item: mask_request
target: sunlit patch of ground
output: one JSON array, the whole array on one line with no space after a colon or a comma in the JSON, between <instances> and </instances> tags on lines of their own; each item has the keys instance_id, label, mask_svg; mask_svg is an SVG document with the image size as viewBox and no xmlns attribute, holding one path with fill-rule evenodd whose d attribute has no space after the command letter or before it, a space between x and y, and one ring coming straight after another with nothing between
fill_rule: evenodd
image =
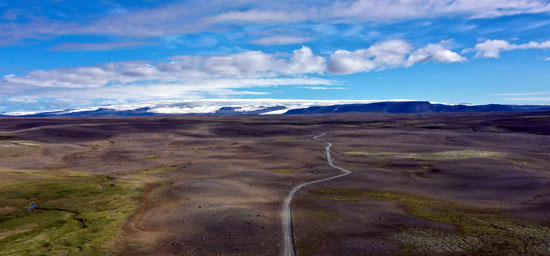
<instances>
[{"instance_id":1,"label":"sunlit patch of ground","mask_svg":"<svg viewBox=\"0 0 550 256\"><path fill-rule=\"evenodd\" d=\"M135 197L140 193L143 182L130 182L111 175L94 175L82 173L57 171L40 171L0 170L2 177L0 184L0 204L3 208L0 212L0 255L101 255L114 250L113 241L120 241L120 227L124 222L138 207L138 203Z\"/></svg>"},{"instance_id":2,"label":"sunlit patch of ground","mask_svg":"<svg viewBox=\"0 0 550 256\"><path fill-rule=\"evenodd\" d=\"M158 155L151 155L147 156L143 159L146 160L152 160L160 158L160 156Z\"/></svg>"},{"instance_id":3,"label":"sunlit patch of ground","mask_svg":"<svg viewBox=\"0 0 550 256\"><path fill-rule=\"evenodd\" d=\"M446 151L430 153L409 153L387 152L381 152L375 153L369 152L355 151L345 152L346 154L351 155L359 155L379 158L386 159L412 159L430 161L451 161L464 160L478 158L495 159L499 159L504 158L506 154L499 152L488 151L472 150L458 150L456 151Z\"/></svg>"},{"instance_id":4,"label":"sunlit patch of ground","mask_svg":"<svg viewBox=\"0 0 550 256\"><path fill-rule=\"evenodd\" d=\"M295 140L294 138L278 138L274 140L277 142L291 142Z\"/></svg>"},{"instance_id":5,"label":"sunlit patch of ground","mask_svg":"<svg viewBox=\"0 0 550 256\"><path fill-rule=\"evenodd\" d=\"M316 210L315 210L312 215L312 220L315 222L329 222L333 221L338 222L342 222L342 214L337 211L332 210L328 208L320 208Z\"/></svg>"},{"instance_id":6,"label":"sunlit patch of ground","mask_svg":"<svg viewBox=\"0 0 550 256\"><path fill-rule=\"evenodd\" d=\"M164 174L173 170L175 169L172 167L161 167L157 168L147 169L139 173L139 174L146 175L157 175Z\"/></svg>"},{"instance_id":7,"label":"sunlit patch of ground","mask_svg":"<svg viewBox=\"0 0 550 256\"><path fill-rule=\"evenodd\" d=\"M423 229L404 227L400 232L389 235L389 238L403 245L403 254L410 255L436 255L440 254L453 255L550 255L550 227L539 223L515 219L509 216L507 212L501 210L476 208L460 204L432 199L430 198L395 192L383 192L354 189L326 189L313 192L322 200L353 201L364 199L390 201L397 203L410 215L418 217L434 222L452 225L456 227L456 231L433 229Z\"/></svg>"},{"instance_id":8,"label":"sunlit patch of ground","mask_svg":"<svg viewBox=\"0 0 550 256\"><path fill-rule=\"evenodd\" d=\"M279 169L274 169L270 170L270 171L278 173L287 174L292 174L298 171L298 169L288 168L283 168Z\"/></svg>"},{"instance_id":9,"label":"sunlit patch of ground","mask_svg":"<svg viewBox=\"0 0 550 256\"><path fill-rule=\"evenodd\" d=\"M20 157L40 152L40 144L35 142L30 141L12 140L2 140L0 137L0 158Z\"/></svg>"}]
</instances>

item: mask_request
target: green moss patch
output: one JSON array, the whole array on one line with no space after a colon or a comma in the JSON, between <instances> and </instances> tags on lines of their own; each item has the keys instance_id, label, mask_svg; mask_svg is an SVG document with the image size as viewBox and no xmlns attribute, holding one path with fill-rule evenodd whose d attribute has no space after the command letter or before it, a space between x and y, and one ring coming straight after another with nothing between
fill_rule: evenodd
<instances>
[{"instance_id":1,"label":"green moss patch","mask_svg":"<svg viewBox=\"0 0 550 256\"><path fill-rule=\"evenodd\" d=\"M298 239L296 243L297 255L300 256L313 256L318 254L314 253L317 251L319 247L323 246L326 243L330 242L331 234L324 233L320 233L313 236L306 237L303 239L299 240Z\"/></svg>"},{"instance_id":2,"label":"green moss patch","mask_svg":"<svg viewBox=\"0 0 550 256\"><path fill-rule=\"evenodd\" d=\"M413 255L452 255L469 254L478 250L482 245L481 241L478 237L464 236L435 229L426 229L422 230L418 229L410 229L391 236L392 240L396 240L405 245L405 249L402 252L402 254Z\"/></svg>"},{"instance_id":3,"label":"green moss patch","mask_svg":"<svg viewBox=\"0 0 550 256\"><path fill-rule=\"evenodd\" d=\"M476 158L497 159L505 158L506 154L505 153L489 151L471 150L457 150L455 151L446 151L430 153L410 153L388 152L380 152L376 153L356 151L344 152L349 155L360 155L384 159L410 159L430 161L452 161L472 159Z\"/></svg>"},{"instance_id":4,"label":"green moss patch","mask_svg":"<svg viewBox=\"0 0 550 256\"><path fill-rule=\"evenodd\" d=\"M120 228L123 223L138 207L138 202L134 199L140 192L130 188L123 182L112 176L83 174L79 176L74 175L60 176L43 180L39 179L29 180L14 179L0 183L0 205L10 211L0 211L0 255L102 255L108 252L107 243L120 239ZM32 205L36 205L33 209L29 209Z\"/></svg>"},{"instance_id":5,"label":"green moss patch","mask_svg":"<svg viewBox=\"0 0 550 256\"><path fill-rule=\"evenodd\" d=\"M147 156L143 159L148 160L152 160L160 158L160 156L158 155L151 155Z\"/></svg>"},{"instance_id":6,"label":"green moss patch","mask_svg":"<svg viewBox=\"0 0 550 256\"><path fill-rule=\"evenodd\" d=\"M319 196L318 199L322 200L326 200L343 201L347 201L354 202L362 200L360 199L362 198L358 196L342 195L322 195L324 196Z\"/></svg>"},{"instance_id":7,"label":"green moss patch","mask_svg":"<svg viewBox=\"0 0 550 256\"><path fill-rule=\"evenodd\" d=\"M175 169L171 167L160 167L158 168L148 169L141 172L140 173L140 174L145 175L157 175L166 173Z\"/></svg>"},{"instance_id":8,"label":"green moss patch","mask_svg":"<svg viewBox=\"0 0 550 256\"><path fill-rule=\"evenodd\" d=\"M15 138L14 136L6 134L0 134L0 140L7 140Z\"/></svg>"},{"instance_id":9,"label":"green moss patch","mask_svg":"<svg viewBox=\"0 0 550 256\"><path fill-rule=\"evenodd\" d=\"M527 166L532 165L527 161L513 160L509 160L510 163L515 165L522 166Z\"/></svg>"},{"instance_id":10,"label":"green moss patch","mask_svg":"<svg viewBox=\"0 0 550 256\"><path fill-rule=\"evenodd\" d=\"M441 254L450 255L550 255L550 228L539 223L511 218L505 211L493 209L476 208L465 205L402 193L371 191L356 189L326 189L313 192L324 198L357 197L374 200L393 201L401 205L409 215L423 218L429 221L453 225L457 228L455 232L435 229L404 229L398 233L390 235L390 238L402 244L405 248L403 253L409 255L437 255Z\"/></svg>"},{"instance_id":11,"label":"green moss patch","mask_svg":"<svg viewBox=\"0 0 550 256\"><path fill-rule=\"evenodd\" d=\"M336 211L326 208L320 208L316 210L313 213L312 219L315 221L335 222L343 222L342 217L340 213Z\"/></svg>"},{"instance_id":12,"label":"green moss patch","mask_svg":"<svg viewBox=\"0 0 550 256\"><path fill-rule=\"evenodd\" d=\"M0 158L4 158L19 157L28 156L40 152L40 144L30 141L13 140L5 139L0 139Z\"/></svg>"},{"instance_id":13,"label":"green moss patch","mask_svg":"<svg viewBox=\"0 0 550 256\"><path fill-rule=\"evenodd\" d=\"M292 138L278 138L274 141L279 142L290 142L295 140Z\"/></svg>"},{"instance_id":14,"label":"green moss patch","mask_svg":"<svg viewBox=\"0 0 550 256\"><path fill-rule=\"evenodd\" d=\"M298 171L298 169L287 168L284 168L280 169L274 169L270 170L270 171L278 173L287 174L292 174Z\"/></svg>"}]
</instances>

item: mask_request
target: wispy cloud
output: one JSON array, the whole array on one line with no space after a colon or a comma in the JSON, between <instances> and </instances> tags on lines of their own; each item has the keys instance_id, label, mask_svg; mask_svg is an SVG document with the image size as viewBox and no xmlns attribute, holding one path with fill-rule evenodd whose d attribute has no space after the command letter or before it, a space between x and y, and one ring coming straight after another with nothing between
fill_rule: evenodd
<instances>
[{"instance_id":1,"label":"wispy cloud","mask_svg":"<svg viewBox=\"0 0 550 256\"><path fill-rule=\"evenodd\" d=\"M302 87L294 87L299 89L301 89L299 88L314 90L346 90L350 88L342 87L330 87L312 86L304 86Z\"/></svg>"},{"instance_id":2,"label":"wispy cloud","mask_svg":"<svg viewBox=\"0 0 550 256\"><path fill-rule=\"evenodd\" d=\"M250 91L238 91L235 93L243 95L269 95L270 93L271 92L266 92Z\"/></svg>"},{"instance_id":3,"label":"wispy cloud","mask_svg":"<svg viewBox=\"0 0 550 256\"><path fill-rule=\"evenodd\" d=\"M550 91L546 92L537 92L519 93L506 93L492 94L495 96L520 96L537 95L550 95Z\"/></svg>"},{"instance_id":4,"label":"wispy cloud","mask_svg":"<svg viewBox=\"0 0 550 256\"><path fill-rule=\"evenodd\" d=\"M231 29L232 25L253 24L265 24L279 26L286 24L302 22L331 23L385 22L400 21L410 19L445 17L488 18L521 14L544 13L550 12L550 3L545 0L490 0L482 1L460 0L367 0L345 1L307 1L297 4L293 1L255 1L247 0L239 1L217 0L205 2L188 1L165 4L153 8L131 9L97 15L88 22L84 23L73 19L61 20L34 13L24 22L15 21L12 15L0 22L0 44L13 44L25 39L67 35L115 35L124 37L145 38L167 36L208 31L218 31L222 29Z\"/></svg>"},{"instance_id":5,"label":"wispy cloud","mask_svg":"<svg viewBox=\"0 0 550 256\"><path fill-rule=\"evenodd\" d=\"M142 41L130 41L126 42L116 42L94 43L75 43L77 42L69 43L65 43L55 46L50 49L60 51L107 51L120 49L124 49L142 46L155 44L154 42Z\"/></svg>"},{"instance_id":6,"label":"wispy cloud","mask_svg":"<svg viewBox=\"0 0 550 256\"><path fill-rule=\"evenodd\" d=\"M277 35L273 35L275 36L270 36L257 39L252 41L252 43L256 44L265 45L281 45L298 44L307 42L311 40L311 38L309 37L293 36Z\"/></svg>"},{"instance_id":7,"label":"wispy cloud","mask_svg":"<svg viewBox=\"0 0 550 256\"><path fill-rule=\"evenodd\" d=\"M504 98L504 100L515 101L535 101L546 102L550 102L550 97L515 97L511 98Z\"/></svg>"},{"instance_id":8,"label":"wispy cloud","mask_svg":"<svg viewBox=\"0 0 550 256\"><path fill-rule=\"evenodd\" d=\"M251 9L253 10L241 11L233 11L221 13L216 15L207 17L202 19L202 23L207 24L217 24L235 22L240 22L260 24L287 23L290 23L302 21L306 20L308 18L306 14L302 12L298 11L292 11L288 10L284 11L274 10L265 10Z\"/></svg>"},{"instance_id":9,"label":"wispy cloud","mask_svg":"<svg viewBox=\"0 0 550 256\"><path fill-rule=\"evenodd\" d=\"M339 1L332 5L329 10L332 10L328 16L343 18L353 18L365 20L375 20L383 19L388 20L448 16L463 16L471 18L488 18L520 14L550 12L550 3L543 0L490 0L482 1L460 0L399 0L395 1L389 0L359 0L357 1Z\"/></svg>"}]
</instances>

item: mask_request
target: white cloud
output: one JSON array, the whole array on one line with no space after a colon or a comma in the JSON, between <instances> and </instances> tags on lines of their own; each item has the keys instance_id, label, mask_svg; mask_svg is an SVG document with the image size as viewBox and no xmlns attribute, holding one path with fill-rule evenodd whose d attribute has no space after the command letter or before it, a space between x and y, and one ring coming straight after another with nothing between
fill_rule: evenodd
<instances>
[{"instance_id":1,"label":"white cloud","mask_svg":"<svg viewBox=\"0 0 550 256\"><path fill-rule=\"evenodd\" d=\"M403 66L406 61L406 55L411 51L412 47L410 44L402 40L391 40L377 43L366 49L360 49L352 52L345 50L338 50L333 53L328 64L328 71L332 73L345 74L370 71L374 69L383 69L388 67Z\"/></svg>"},{"instance_id":2,"label":"white cloud","mask_svg":"<svg viewBox=\"0 0 550 256\"><path fill-rule=\"evenodd\" d=\"M200 99L207 95L218 97L225 97L233 95L254 94L258 95L262 93L235 90L245 88L296 85L333 85L334 81L319 78L309 77L300 77L298 78L247 78L207 79L176 83L136 84L130 84L106 86L95 88L53 88L29 91L23 94L10 95L7 101L16 102L34 102L45 99L54 99L57 104L64 103L68 105L87 105L110 104L124 103L134 101L141 101L171 99Z\"/></svg>"},{"instance_id":3,"label":"white cloud","mask_svg":"<svg viewBox=\"0 0 550 256\"><path fill-rule=\"evenodd\" d=\"M411 19L444 17L487 18L521 14L544 13L550 12L550 3L546 0L382 0L330 1L305 1L298 3L286 0L276 1L259 1L243 0L237 1L217 0L215 1L190 1L170 3L147 9L132 9L100 15L96 15L97 19L84 23L74 20L55 20L32 12L31 21L25 23L9 22L0 23L0 44L11 44L29 38L40 38L46 35L54 36L65 35L114 35L138 38L168 36L209 31L220 31L220 29L231 29L233 25L258 24L278 25L301 22L323 23L325 24L369 22L390 22Z\"/></svg>"},{"instance_id":4,"label":"white cloud","mask_svg":"<svg viewBox=\"0 0 550 256\"><path fill-rule=\"evenodd\" d=\"M401 40L390 40L377 43L366 49L360 49L352 52L344 50L335 51L331 56L328 66L328 71L332 73L343 74L348 74L360 72L367 72L373 70L381 70L394 67L409 67L418 62L430 60L447 63L452 62L461 62L467 60L458 54L447 49L443 46L439 44L430 44L423 48L412 51L413 47L408 42Z\"/></svg>"},{"instance_id":5,"label":"white cloud","mask_svg":"<svg viewBox=\"0 0 550 256\"><path fill-rule=\"evenodd\" d=\"M266 95L270 94L269 92L265 92L251 91L239 91L236 93L243 95Z\"/></svg>"},{"instance_id":6,"label":"white cloud","mask_svg":"<svg viewBox=\"0 0 550 256\"><path fill-rule=\"evenodd\" d=\"M346 90L349 88L343 87L330 87L314 86L306 86L302 87L295 87L297 88L301 88L315 90Z\"/></svg>"},{"instance_id":7,"label":"white cloud","mask_svg":"<svg viewBox=\"0 0 550 256\"><path fill-rule=\"evenodd\" d=\"M281 69L282 73L289 74L312 73L321 73L325 71L326 67L325 59L319 56L315 56L310 48L306 47L302 47L302 48L298 50L294 50L292 55L289 60L282 59L278 61L279 66L283 67Z\"/></svg>"},{"instance_id":8,"label":"white cloud","mask_svg":"<svg viewBox=\"0 0 550 256\"><path fill-rule=\"evenodd\" d=\"M425 47L417 50L409 55L406 66L410 66L418 62L432 60L439 62L446 63L459 62L463 62L467 60L466 58L461 56L457 53L450 50L439 44L429 44Z\"/></svg>"},{"instance_id":9,"label":"white cloud","mask_svg":"<svg viewBox=\"0 0 550 256\"><path fill-rule=\"evenodd\" d=\"M550 92L532 92L528 93L506 93L492 94L495 96L520 96L537 95L550 95Z\"/></svg>"},{"instance_id":10,"label":"white cloud","mask_svg":"<svg viewBox=\"0 0 550 256\"><path fill-rule=\"evenodd\" d=\"M82 105L103 103L108 104L135 101L167 99L195 99L207 96L225 96L244 94L262 94L264 93L241 90L247 88L291 85L314 90L324 90L347 89L343 87L330 87L338 82L316 76L326 72L344 74L398 67L408 67L420 61L457 62L466 59L438 44L431 44L415 50L410 44L402 40L390 40L376 43L368 48L354 51L338 50L332 53L328 66L324 57L315 55L311 49L304 46L289 53L267 53L259 51L251 51L224 55L210 56L189 55L177 56L157 62L136 61L130 62L113 62L90 66L31 71L19 75L13 74L5 75L0 83L1 88L0 95L7 102L32 102L48 100L55 101L55 106L65 103Z\"/></svg>"},{"instance_id":11,"label":"white cloud","mask_svg":"<svg viewBox=\"0 0 550 256\"><path fill-rule=\"evenodd\" d=\"M550 2L543 0L486 0L482 1L470 0L358 0L356 1L338 1L329 8L325 10L324 15L329 17L361 20L376 21L381 19L386 20L422 18L431 18L445 16L463 16L471 18L486 18L513 15L517 14L542 13L550 11Z\"/></svg>"},{"instance_id":12,"label":"white cloud","mask_svg":"<svg viewBox=\"0 0 550 256\"><path fill-rule=\"evenodd\" d=\"M293 11L263 10L251 9L253 10L227 12L208 17L202 21L208 24L215 24L233 22L262 23L290 23L295 22L302 21L306 19L306 15L304 13Z\"/></svg>"},{"instance_id":13,"label":"white cloud","mask_svg":"<svg viewBox=\"0 0 550 256\"><path fill-rule=\"evenodd\" d=\"M325 61L322 57L314 55L310 48L302 47L291 54L289 58L283 58L278 54L269 54L258 51L254 51L216 56L178 56L167 62L154 63L136 62L115 62L87 67L66 68L50 70L36 70L22 76L12 74L4 76L4 81L15 84L38 87L73 88L97 88L109 85L118 84L127 85L133 83L167 83L180 84L198 80L207 80L225 78L245 78L272 77L282 75L290 75L320 73L325 71Z\"/></svg>"},{"instance_id":14,"label":"white cloud","mask_svg":"<svg viewBox=\"0 0 550 256\"><path fill-rule=\"evenodd\" d=\"M151 45L153 42L139 41L128 41L124 42L117 42L95 43L65 43L55 46L50 49L60 51L106 51L118 49L123 49L141 46L146 45Z\"/></svg>"},{"instance_id":15,"label":"white cloud","mask_svg":"<svg viewBox=\"0 0 550 256\"><path fill-rule=\"evenodd\" d=\"M515 101L535 101L546 102L550 102L550 97L519 97L515 98L504 98L504 100Z\"/></svg>"},{"instance_id":16,"label":"white cloud","mask_svg":"<svg viewBox=\"0 0 550 256\"><path fill-rule=\"evenodd\" d=\"M252 43L256 44L265 45L282 45L297 44L307 42L311 40L312 39L308 37L292 36L274 35L276 36L269 36L257 39L252 41Z\"/></svg>"},{"instance_id":17,"label":"white cloud","mask_svg":"<svg viewBox=\"0 0 550 256\"><path fill-rule=\"evenodd\" d=\"M489 39L481 43L476 44L474 49L476 53L475 57L492 58L499 58L501 52L522 49L550 49L550 41L540 42L542 43L535 42L531 42L523 44L512 44L507 41L503 40L489 40Z\"/></svg>"},{"instance_id":18,"label":"white cloud","mask_svg":"<svg viewBox=\"0 0 550 256\"><path fill-rule=\"evenodd\" d=\"M93 66L53 69L54 70L34 70L22 75L11 74L4 76L0 84L3 89L0 94L8 102L35 102L36 100L55 99L57 105L65 101L68 105L75 104L121 103L132 101L167 99L196 99L208 95L222 97L245 94L258 95L266 93L261 92L241 91L236 89L248 88L291 85L298 86L308 86L331 85L335 83L331 80L309 76L309 74L323 73L327 67L324 58L315 55L309 47L303 47L290 53L271 54L255 51L215 56L177 56L157 63L140 61L130 62L113 62Z\"/></svg>"}]
</instances>

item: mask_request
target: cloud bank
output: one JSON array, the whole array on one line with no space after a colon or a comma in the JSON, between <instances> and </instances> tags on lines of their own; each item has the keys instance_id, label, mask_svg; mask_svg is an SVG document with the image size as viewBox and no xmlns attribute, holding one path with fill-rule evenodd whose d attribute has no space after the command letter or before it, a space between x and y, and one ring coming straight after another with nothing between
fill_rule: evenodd
<instances>
[{"instance_id":1,"label":"cloud bank","mask_svg":"<svg viewBox=\"0 0 550 256\"><path fill-rule=\"evenodd\" d=\"M540 43L536 42L531 42L523 44L514 44L504 40L486 40L485 42L479 43L475 45L474 49L476 53L475 57L492 58L499 58L501 53L501 52L521 49L525 50L526 49L550 49L550 41L545 41Z\"/></svg>"},{"instance_id":2,"label":"cloud bank","mask_svg":"<svg viewBox=\"0 0 550 256\"><path fill-rule=\"evenodd\" d=\"M217 96L261 94L266 93L240 89L291 85L314 89L338 89L344 87L323 87L338 84L336 81L322 78L323 73L346 74L401 67L409 67L419 62L431 60L439 62L465 62L465 58L439 44L430 44L417 50L408 42L401 40L391 40L376 43L367 48L353 51L337 50L326 59L315 54L310 48L305 46L288 53L267 53L260 51L250 51L231 54L208 56L190 55L176 56L160 61L111 62L98 65L44 70L35 70L19 75L13 74L5 75L0 85L5 89L0 95L9 101L32 102L41 99L49 99L74 103L117 103L144 100L173 99L195 99L207 96Z\"/></svg>"},{"instance_id":3,"label":"cloud bank","mask_svg":"<svg viewBox=\"0 0 550 256\"><path fill-rule=\"evenodd\" d=\"M388 68L405 67L409 67L419 62L431 60L446 63L467 61L457 53L450 50L439 44L430 44L420 49L414 50L412 45L405 41L401 40L390 40L377 43L365 49L361 49L354 51L338 50L333 53L328 64L328 71L332 73L341 74L348 74L362 72L367 72L373 70L382 70Z\"/></svg>"}]
</instances>

